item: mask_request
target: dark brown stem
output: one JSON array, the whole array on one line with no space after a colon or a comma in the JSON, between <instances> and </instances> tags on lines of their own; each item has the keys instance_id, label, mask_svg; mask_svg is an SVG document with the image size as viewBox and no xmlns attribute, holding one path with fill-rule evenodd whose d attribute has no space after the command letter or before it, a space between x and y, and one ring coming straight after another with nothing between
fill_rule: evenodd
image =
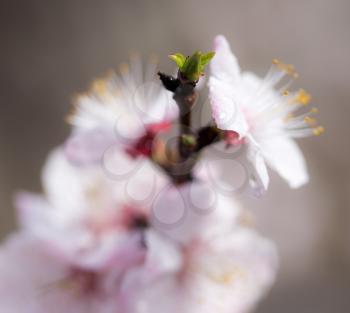
<instances>
[{"instance_id":1,"label":"dark brown stem","mask_svg":"<svg viewBox=\"0 0 350 313\"><path fill-rule=\"evenodd\" d=\"M191 111L198 97L195 89L196 83L188 81L180 75L176 78L162 73L158 73L161 81L166 89L173 92L173 97L179 108L179 121L180 125L177 149L177 157L175 161L171 162L171 165L164 165L158 164L172 179L175 184L181 184L193 180L192 170L196 163L198 156L202 149L218 141L222 138L222 132L214 126L209 125L201 128L195 132L191 129ZM193 136L194 144L189 143L188 138Z\"/></svg>"},{"instance_id":2,"label":"dark brown stem","mask_svg":"<svg viewBox=\"0 0 350 313\"><path fill-rule=\"evenodd\" d=\"M219 129L215 126L211 125L200 128L197 132L197 138L196 142L197 142L194 152L198 153L203 149L206 147L219 141L223 138L224 132Z\"/></svg>"},{"instance_id":3,"label":"dark brown stem","mask_svg":"<svg viewBox=\"0 0 350 313\"><path fill-rule=\"evenodd\" d=\"M179 119L180 125L180 130L178 146L179 148L179 153L182 159L185 159L189 157L192 151L192 148L185 144L184 140L182 140L184 135L192 135L191 124L191 111L195 103L197 98L197 94L195 90L195 86L193 84L185 83L180 83L179 87L175 91L173 96L178 105L180 113Z\"/></svg>"}]
</instances>

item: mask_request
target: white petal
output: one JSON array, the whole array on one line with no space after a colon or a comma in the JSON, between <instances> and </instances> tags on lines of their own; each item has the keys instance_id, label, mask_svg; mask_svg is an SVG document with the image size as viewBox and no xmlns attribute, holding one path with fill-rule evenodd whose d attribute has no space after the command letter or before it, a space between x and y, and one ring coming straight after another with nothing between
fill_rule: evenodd
<instances>
[{"instance_id":1,"label":"white petal","mask_svg":"<svg viewBox=\"0 0 350 313\"><path fill-rule=\"evenodd\" d=\"M208 85L209 87L210 95L209 93L213 117L219 129L228 130L237 132L241 138L245 136L248 130L248 124L244 115L235 99L233 92L234 87L214 77L210 77Z\"/></svg>"},{"instance_id":2,"label":"white petal","mask_svg":"<svg viewBox=\"0 0 350 313\"><path fill-rule=\"evenodd\" d=\"M213 59L211 60L210 65L211 75L217 78L222 79L228 82L234 83L235 81L239 80L240 76L240 69L236 58L232 52L229 44L224 36L218 35L214 40L214 48L216 53Z\"/></svg>"},{"instance_id":3,"label":"white petal","mask_svg":"<svg viewBox=\"0 0 350 313\"><path fill-rule=\"evenodd\" d=\"M146 234L146 245L148 249L147 256L146 265L155 275L155 271L158 273L171 272L175 272L181 268L182 264L182 255L178 245L158 232L153 230L149 230Z\"/></svg>"},{"instance_id":4,"label":"white petal","mask_svg":"<svg viewBox=\"0 0 350 313\"><path fill-rule=\"evenodd\" d=\"M251 163L255 172L253 175L253 179L250 183L255 190L256 195L260 195L267 190L269 182L269 177L267 169L263 155L261 149L251 136L247 136L247 158Z\"/></svg>"},{"instance_id":5,"label":"white petal","mask_svg":"<svg viewBox=\"0 0 350 313\"><path fill-rule=\"evenodd\" d=\"M277 172L281 177L287 181L291 188L297 188L307 183L309 178L305 161L303 156L299 148L295 142L291 139L286 136L281 135L271 138L271 137L260 141L262 151L263 155L267 162L269 166Z\"/></svg>"},{"instance_id":6,"label":"white petal","mask_svg":"<svg viewBox=\"0 0 350 313\"><path fill-rule=\"evenodd\" d=\"M226 312L250 312L263 295L264 296L274 281L278 265L278 259L276 249L272 242L258 235L255 231L240 226L236 230L216 238L209 245L211 253L206 258L202 255L202 267L206 268L210 278L218 284L212 287L212 292L217 294L224 301L218 302L213 299L206 304L214 306L218 309L212 311L219 311L219 306Z\"/></svg>"},{"instance_id":7,"label":"white petal","mask_svg":"<svg viewBox=\"0 0 350 313\"><path fill-rule=\"evenodd\" d=\"M225 37L220 35L215 38L215 47L216 55L210 63L211 76L208 82L210 93L209 93L213 117L219 129L236 131L241 137L245 136L248 129L248 124L242 111L240 106L241 104L237 100L235 89L239 88L241 78L240 77L240 69L236 58L231 51L230 47Z\"/></svg>"},{"instance_id":8,"label":"white petal","mask_svg":"<svg viewBox=\"0 0 350 313\"><path fill-rule=\"evenodd\" d=\"M48 200L53 206L62 210L67 209L67 212L80 208L82 204L82 191L83 187L81 183L83 179L81 175L79 175L79 168L74 166L68 162L62 149L56 149L50 153L42 172L42 184Z\"/></svg>"},{"instance_id":9,"label":"white petal","mask_svg":"<svg viewBox=\"0 0 350 313\"><path fill-rule=\"evenodd\" d=\"M48 224L48 218L47 213L52 209L50 205L42 196L30 193L25 192L21 192L16 194L14 200L14 205L17 210L17 220L21 227L29 229L38 229Z\"/></svg>"},{"instance_id":10,"label":"white petal","mask_svg":"<svg viewBox=\"0 0 350 313\"><path fill-rule=\"evenodd\" d=\"M68 139L65 144L65 152L69 160L78 164L95 163L101 160L106 149L115 142L117 141L115 134L111 131L105 131L102 129L95 129L93 130L88 130L84 132L76 132L71 135Z\"/></svg>"},{"instance_id":11,"label":"white petal","mask_svg":"<svg viewBox=\"0 0 350 313\"><path fill-rule=\"evenodd\" d=\"M110 313L114 312L116 307L115 294L99 299L97 295L78 297L71 288L63 288L62 281L68 277L70 270L70 265L62 262L53 257L45 249L40 242L30 239L26 234L20 233L14 235L7 241L2 246L0 250L0 311L8 313L57 313L61 312L70 313Z\"/></svg>"},{"instance_id":12,"label":"white petal","mask_svg":"<svg viewBox=\"0 0 350 313\"><path fill-rule=\"evenodd\" d=\"M237 219L241 210L239 205L222 195L216 190L214 186L206 182L196 181L178 187L173 187L165 188L158 196L152 207L152 220L153 226L159 231L177 242L183 243L187 243L196 238L207 238L225 230L230 229L237 223Z\"/></svg>"},{"instance_id":13,"label":"white petal","mask_svg":"<svg viewBox=\"0 0 350 313\"><path fill-rule=\"evenodd\" d=\"M139 294L128 298L133 308L131 312L143 313L166 312L200 313L207 312L219 312L223 313L240 312L250 312L257 302L266 292L274 281L277 268L277 257L274 245L251 230L243 228L237 228L229 232L224 232L220 235L203 242L199 241L187 247L185 267L179 272L171 273L159 277L142 289Z\"/></svg>"}]
</instances>

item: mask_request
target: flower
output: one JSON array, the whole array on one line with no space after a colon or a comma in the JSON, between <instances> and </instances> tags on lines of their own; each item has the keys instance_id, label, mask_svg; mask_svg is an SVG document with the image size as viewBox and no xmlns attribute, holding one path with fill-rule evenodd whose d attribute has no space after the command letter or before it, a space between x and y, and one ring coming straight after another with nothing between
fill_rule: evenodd
<instances>
[{"instance_id":1,"label":"flower","mask_svg":"<svg viewBox=\"0 0 350 313\"><path fill-rule=\"evenodd\" d=\"M151 152L153 141L157 134L168 129L172 120L178 116L178 109L170 93L163 88L154 78L155 74L155 61L149 63L144 74L140 58L135 54L129 64L121 64L120 75L113 72L103 79L98 79L93 82L91 89L88 93L78 96L75 100L72 113L68 117L68 121L73 127L72 134L66 143L66 152L70 159L79 163L87 163L100 161L106 149L111 146L116 144L123 147L124 151L135 157L140 155L149 156Z\"/></svg>"},{"instance_id":2,"label":"flower","mask_svg":"<svg viewBox=\"0 0 350 313\"><path fill-rule=\"evenodd\" d=\"M318 112L314 107L307 113L294 116L295 112L309 103L311 97L306 91L290 92L286 89L297 76L292 65L284 64L275 59L271 69L264 79L261 79L251 72L241 72L236 58L233 54L227 41L223 36L216 36L215 41L215 47L216 55L210 64L211 74L208 84L213 117L218 128L226 131L227 143L233 145L243 144L247 146L247 158L252 165L255 172L250 182L256 187L257 191L267 190L269 179L266 167L266 163L280 175L293 188L297 188L306 183L309 179L304 159L300 150L292 138L307 136L313 134L317 135L323 132L323 127L315 126L316 120L308 115Z\"/></svg>"},{"instance_id":3,"label":"flower","mask_svg":"<svg viewBox=\"0 0 350 313\"><path fill-rule=\"evenodd\" d=\"M59 259L51 253L47 246L23 233L19 232L11 236L0 248L0 311L8 313L93 313L113 313L117 311L117 294L120 275L112 269L103 271L89 270Z\"/></svg>"},{"instance_id":4,"label":"flower","mask_svg":"<svg viewBox=\"0 0 350 313\"><path fill-rule=\"evenodd\" d=\"M156 241L148 241L149 255L145 264L138 268L134 268L128 272L121 287L122 293L129 296L122 297L121 306L125 312L142 313L172 312L195 313L207 313L211 312L226 313L235 312L244 313L251 312L257 302L267 291L273 282L277 267L277 258L275 248L271 242L259 236L255 231L238 225L230 231L226 231L206 239L198 238L176 248L162 248L163 253L161 257L165 265L162 269L162 275L154 276L152 270L156 264L160 264L159 246ZM163 254L168 252L168 258Z\"/></svg>"},{"instance_id":5,"label":"flower","mask_svg":"<svg viewBox=\"0 0 350 313\"><path fill-rule=\"evenodd\" d=\"M123 270L139 262L144 257L143 235L148 223L149 210L148 206L153 194L156 194L156 185L162 179L160 175L154 177L160 180L150 183L150 175L157 175L152 167L145 167L142 176L133 176L127 181L127 185L116 182L108 178L99 167L78 167L69 163L61 149L57 149L50 156L43 173L44 196L23 192L18 195L15 200L19 215L19 221L23 229L30 235L49 246L58 258L86 269L100 269L116 264L119 269ZM147 169L149 174L144 175Z\"/></svg>"},{"instance_id":6,"label":"flower","mask_svg":"<svg viewBox=\"0 0 350 313\"><path fill-rule=\"evenodd\" d=\"M157 194L151 206L151 213L150 220L152 227L164 235L181 244L185 244L198 238L210 238L216 234L231 230L238 222L243 211L240 205L235 201L226 197L216 190L209 180L205 175L204 171L196 170L196 177L192 182L178 186L170 185L165 185Z\"/></svg>"}]
</instances>

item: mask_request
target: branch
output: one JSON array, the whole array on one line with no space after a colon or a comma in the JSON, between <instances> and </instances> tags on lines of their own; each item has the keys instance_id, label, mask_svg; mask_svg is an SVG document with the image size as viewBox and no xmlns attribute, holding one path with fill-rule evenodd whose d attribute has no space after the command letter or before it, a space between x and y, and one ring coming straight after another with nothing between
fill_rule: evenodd
<instances>
[{"instance_id":1,"label":"branch","mask_svg":"<svg viewBox=\"0 0 350 313\"><path fill-rule=\"evenodd\" d=\"M177 147L175 147L175 151L164 151L165 154L176 155L176 158L169 163L165 161L165 163L154 160L171 178L175 184L179 184L193 180L192 171L195 165L201 150L210 145L219 141L223 138L223 132L213 125L206 126L201 128L195 132L191 129L191 112L193 107L197 100L198 95L195 89L196 85L196 82L190 81L179 72L177 78L159 72L158 74L165 88L173 93L173 97L177 104L179 109L179 122L180 126Z\"/></svg>"},{"instance_id":2,"label":"branch","mask_svg":"<svg viewBox=\"0 0 350 313\"><path fill-rule=\"evenodd\" d=\"M200 128L197 132L196 142L197 142L194 152L199 153L201 150L210 145L220 141L223 137L224 135L223 131L222 131L215 126L211 125Z\"/></svg>"}]
</instances>

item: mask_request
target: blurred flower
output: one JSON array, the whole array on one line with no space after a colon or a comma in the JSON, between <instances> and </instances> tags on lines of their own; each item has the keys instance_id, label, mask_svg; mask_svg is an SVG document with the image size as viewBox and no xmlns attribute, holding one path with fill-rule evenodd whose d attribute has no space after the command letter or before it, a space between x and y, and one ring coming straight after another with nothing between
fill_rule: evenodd
<instances>
[{"instance_id":1,"label":"blurred flower","mask_svg":"<svg viewBox=\"0 0 350 313\"><path fill-rule=\"evenodd\" d=\"M116 312L117 302L116 304L119 277L119 273L112 270L106 271L100 271L84 269L58 258L50 253L46 246L24 233L17 233L5 242L0 249L0 311L8 313L110 313Z\"/></svg>"},{"instance_id":2,"label":"blurred flower","mask_svg":"<svg viewBox=\"0 0 350 313\"><path fill-rule=\"evenodd\" d=\"M197 313L230 313L235 312L240 313L251 312L257 302L266 292L273 283L277 267L276 251L272 243L256 234L253 230L238 226L230 231L225 231L205 240L199 238L179 247L181 253L180 257L173 249L160 249L155 241L149 242L148 246L150 251L146 264L140 267L130 270L123 282L122 290L124 294L121 303L124 312L143 313L170 312ZM159 261L160 256L168 267L163 269L163 275L154 277L152 270ZM169 252L168 258L163 254ZM157 251L163 251L162 255Z\"/></svg>"},{"instance_id":3,"label":"blurred flower","mask_svg":"<svg viewBox=\"0 0 350 313\"><path fill-rule=\"evenodd\" d=\"M58 149L51 154L43 173L44 196L27 193L20 193L16 198L20 224L30 235L47 244L58 257L70 263L89 269L103 268L113 265L119 267L121 270L138 262L142 259L145 251L143 244L143 231L148 225L148 203L145 194L148 190L145 186L150 184L148 176L137 176L129 178L128 185L132 185L131 190L109 179L99 167L77 167L69 164L61 150ZM141 199L133 199L132 194L141 194ZM154 170L150 167L147 171L155 176ZM154 182L153 188L157 188Z\"/></svg>"},{"instance_id":4,"label":"blurred flower","mask_svg":"<svg viewBox=\"0 0 350 313\"><path fill-rule=\"evenodd\" d=\"M170 92L166 91L155 78L155 61L150 62L144 73L140 58L135 53L132 57L130 64L121 64L120 76L113 72L103 79L98 79L93 82L90 91L77 97L75 101L73 111L68 117L68 121L73 127L72 134L66 144L66 152L70 159L76 162L83 163L101 160L106 149L115 144L122 148L132 156L144 155L149 156L154 138L158 133L168 129L172 120L178 116L178 109Z\"/></svg>"},{"instance_id":5,"label":"blurred flower","mask_svg":"<svg viewBox=\"0 0 350 313\"><path fill-rule=\"evenodd\" d=\"M275 59L271 69L265 78L261 79L251 72L241 72L236 59L232 52L228 43L223 36L217 36L215 40L215 47L216 55L210 64L211 70L211 76L209 80L210 97L213 116L218 127L227 131L226 142L230 145L247 144L247 157L256 171L251 183L259 190L266 190L269 180L265 162L273 169L277 171L289 184L294 189L308 182L308 175L304 159L301 152L292 138L322 133L323 128L314 126L315 119L307 115L317 112L315 108L308 113L294 117L293 112L309 103L310 97L304 90L294 93L287 90L293 79L297 77L292 65L284 64ZM284 84L282 83L285 79L289 80Z\"/></svg>"},{"instance_id":6,"label":"blurred flower","mask_svg":"<svg viewBox=\"0 0 350 313\"><path fill-rule=\"evenodd\" d=\"M216 234L231 230L238 222L239 218L243 211L239 204L221 194L211 183L208 177L204 177L203 171L197 173L197 177L193 182L177 186L171 185L167 185L159 191L151 207L151 223L153 227L163 234L177 242L185 244L199 237L203 239L212 237Z\"/></svg>"}]
</instances>

